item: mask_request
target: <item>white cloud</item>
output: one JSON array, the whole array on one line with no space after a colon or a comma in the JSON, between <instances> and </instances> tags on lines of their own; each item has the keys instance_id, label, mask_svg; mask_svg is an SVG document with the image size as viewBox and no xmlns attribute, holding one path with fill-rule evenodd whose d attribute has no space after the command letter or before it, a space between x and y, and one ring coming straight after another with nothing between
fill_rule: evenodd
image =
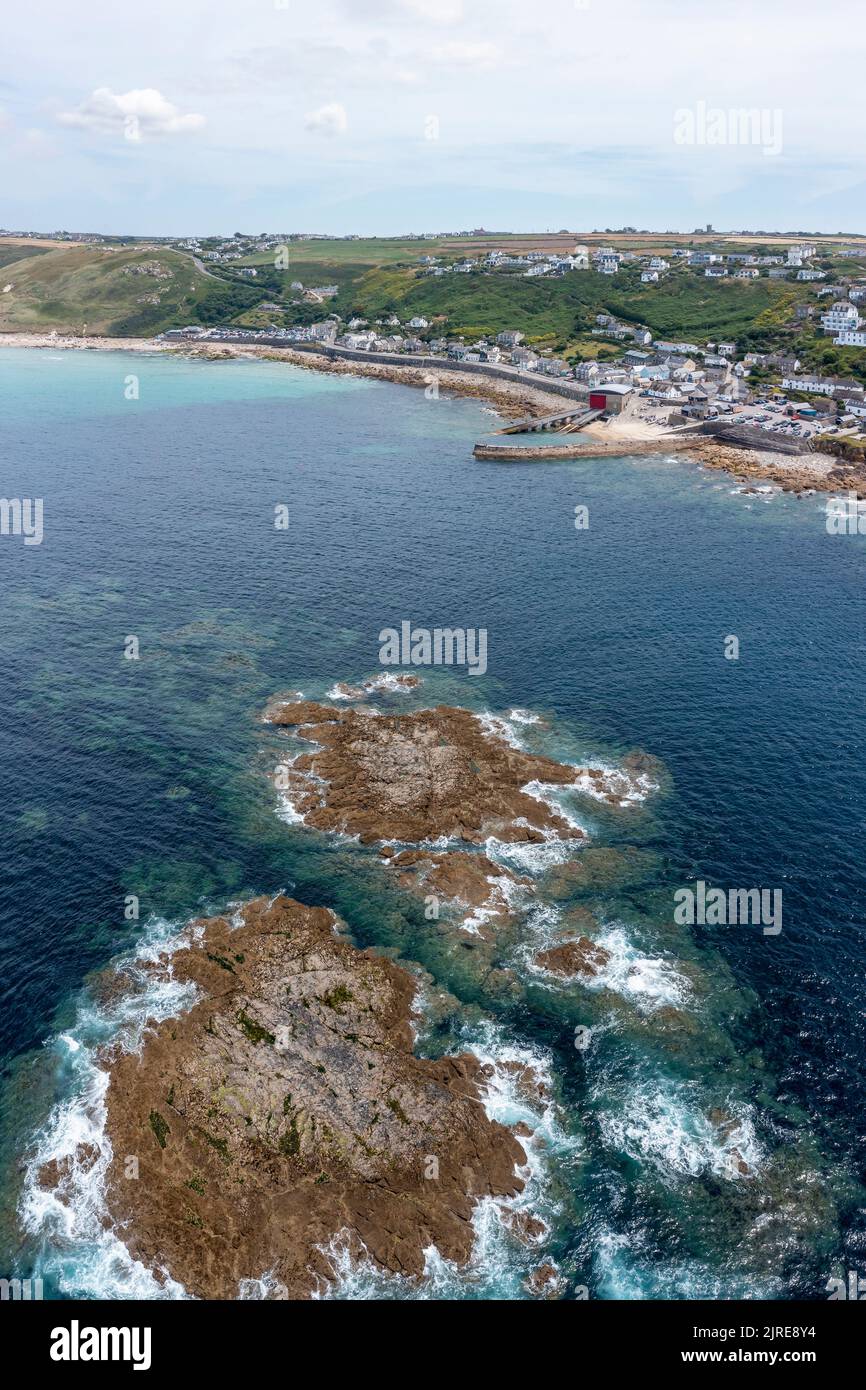
<instances>
[{"instance_id":1,"label":"white cloud","mask_svg":"<svg viewBox=\"0 0 866 1390\"><path fill-rule=\"evenodd\" d=\"M445 25L459 22L463 16L463 7L462 0L401 0L402 8L406 9L419 18L435 23Z\"/></svg>"},{"instance_id":2,"label":"white cloud","mask_svg":"<svg viewBox=\"0 0 866 1390\"><path fill-rule=\"evenodd\" d=\"M495 44L487 42L474 43L470 42L452 41L435 47L431 53L434 61L450 66L486 71L496 68L502 61L502 52Z\"/></svg>"},{"instance_id":3,"label":"white cloud","mask_svg":"<svg viewBox=\"0 0 866 1390\"><path fill-rule=\"evenodd\" d=\"M391 24L405 22L408 26L415 20L441 26L458 24L464 17L463 0L338 0L339 7L355 24L366 25L373 23Z\"/></svg>"},{"instance_id":4,"label":"white cloud","mask_svg":"<svg viewBox=\"0 0 866 1390\"><path fill-rule=\"evenodd\" d=\"M137 89L121 94L114 93L106 87L95 89L75 110L60 113L57 119L62 124L103 134L122 133L134 141L149 135L170 135L186 133L200 129L206 124L204 116L194 113L183 114L156 89Z\"/></svg>"},{"instance_id":5,"label":"white cloud","mask_svg":"<svg viewBox=\"0 0 866 1390\"><path fill-rule=\"evenodd\" d=\"M322 106L316 110L308 113L305 118L305 127L308 131L329 136L343 135L348 129L348 115L342 104L334 102Z\"/></svg>"}]
</instances>

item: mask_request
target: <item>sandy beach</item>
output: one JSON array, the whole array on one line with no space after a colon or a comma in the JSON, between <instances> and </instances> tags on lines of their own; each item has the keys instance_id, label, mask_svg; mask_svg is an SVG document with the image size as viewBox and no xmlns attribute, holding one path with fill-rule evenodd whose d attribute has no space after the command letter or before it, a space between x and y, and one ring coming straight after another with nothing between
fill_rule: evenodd
<instances>
[{"instance_id":1,"label":"sandy beach","mask_svg":"<svg viewBox=\"0 0 866 1390\"><path fill-rule=\"evenodd\" d=\"M538 386L440 368L402 366L334 359L316 353L256 344L201 343L176 345L148 338L79 337L54 333L0 334L0 347L159 353L212 360L255 359L283 361L308 370L376 379L428 390L434 379L439 389L451 395L479 399L491 404L505 419L544 415L562 409L563 398ZM675 453L730 474L740 483L771 482L789 491L866 489L866 481L856 467L825 453L790 455L723 444L707 436L678 436L627 411L621 415L593 422L580 432L588 455ZM565 438L550 434L550 457L559 457Z\"/></svg>"}]
</instances>

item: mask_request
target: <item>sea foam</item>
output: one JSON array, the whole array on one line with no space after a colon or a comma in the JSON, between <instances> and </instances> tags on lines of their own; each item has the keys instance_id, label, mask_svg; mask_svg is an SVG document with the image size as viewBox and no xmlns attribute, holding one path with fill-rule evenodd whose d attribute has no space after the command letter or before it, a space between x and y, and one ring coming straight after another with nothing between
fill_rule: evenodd
<instances>
[{"instance_id":1,"label":"sea foam","mask_svg":"<svg viewBox=\"0 0 866 1390\"><path fill-rule=\"evenodd\" d=\"M162 921L151 924L136 950L117 964L134 988L103 1006L86 997L80 1005L74 1026L47 1043L56 1058L58 1082L64 1093L35 1137L27 1161L18 1212L23 1230L42 1250L38 1270L47 1283L67 1296L103 1299L174 1299L187 1297L183 1287L163 1272L162 1280L133 1258L108 1222L105 1196L106 1180L113 1153L106 1129L109 1073L98 1059L98 1049L111 1041L126 1051L140 1051L150 1026L188 1010L196 996L195 986L174 980L170 960L165 973L155 978L144 968L163 954L187 947L195 935L188 930L179 935L176 925ZM40 1169L55 1162L64 1174L58 1187L43 1187L39 1180Z\"/></svg>"}]
</instances>

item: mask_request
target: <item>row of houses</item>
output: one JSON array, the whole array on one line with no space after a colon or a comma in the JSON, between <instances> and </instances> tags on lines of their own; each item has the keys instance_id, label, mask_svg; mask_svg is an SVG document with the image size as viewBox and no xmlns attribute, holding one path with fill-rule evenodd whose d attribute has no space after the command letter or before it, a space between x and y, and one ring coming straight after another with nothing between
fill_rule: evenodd
<instances>
[{"instance_id":1,"label":"row of houses","mask_svg":"<svg viewBox=\"0 0 866 1390\"><path fill-rule=\"evenodd\" d=\"M589 268L589 252L585 246L576 246L571 253L553 253L531 252L514 254L494 249L481 258L467 258L451 264L442 264L439 257L427 255L420 257L422 273L435 276L450 274L469 273L473 271L519 270L529 278L563 275L574 270L584 270Z\"/></svg>"},{"instance_id":2,"label":"row of houses","mask_svg":"<svg viewBox=\"0 0 866 1390\"><path fill-rule=\"evenodd\" d=\"M864 397L864 387L853 379L825 377L801 370L801 371L783 375L781 385L784 390L815 394L846 401L850 398L862 402Z\"/></svg>"}]
</instances>

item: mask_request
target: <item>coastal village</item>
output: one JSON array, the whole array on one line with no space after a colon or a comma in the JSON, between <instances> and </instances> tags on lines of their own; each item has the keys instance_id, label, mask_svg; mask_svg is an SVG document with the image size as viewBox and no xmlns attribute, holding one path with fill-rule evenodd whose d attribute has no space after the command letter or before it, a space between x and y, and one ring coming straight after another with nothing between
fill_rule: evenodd
<instances>
[{"instance_id":1,"label":"coastal village","mask_svg":"<svg viewBox=\"0 0 866 1390\"><path fill-rule=\"evenodd\" d=\"M284 327L275 321L263 328L191 325L165 330L160 339L170 342L268 344L387 364L448 366L535 383L542 389L584 400L590 410L676 427L708 421L749 428L749 444L791 450L828 438L866 439L866 389L862 380L811 370L793 351L742 351L736 341L656 338L648 326L600 312L590 332L599 344L599 354L573 363L533 344L519 324L472 340L449 335L442 316L415 314L403 319L395 313L371 320L330 312L312 323ZM428 253L418 257L418 277L514 274L533 280L554 280L581 273L612 277L637 269L641 286L654 287L678 270L709 279L756 280L762 277L814 286L816 301L800 315L835 347L866 349L866 322L860 314L866 300L866 278L853 263L864 256L863 247L837 247L835 255L851 262L852 274L832 277L816 265L817 244L806 239L768 252L716 251L677 246L667 256L579 243L563 252L493 250L452 260ZM217 262L233 262L278 245L273 240L237 246L233 241L206 252L197 242L183 243L184 249ZM323 305L338 294L338 285L307 285L295 279L290 286L300 302ZM237 274L256 277L256 266L239 266Z\"/></svg>"},{"instance_id":2,"label":"coastal village","mask_svg":"<svg viewBox=\"0 0 866 1390\"><path fill-rule=\"evenodd\" d=\"M690 233L647 233L629 227L606 233L496 234L483 230L370 239L298 233L143 239L60 232L48 235L0 230L8 283L0 287L0 332L45 327L49 342L84 338L99 314L104 338L207 353L271 352L311 366L391 377L415 385L437 380L465 394L489 394L493 402L543 419L545 430L599 439L599 423L622 442L713 434L726 444L777 454L833 453L863 471L866 459L866 243L855 236L718 232L709 224ZM83 303L72 298L80 265ZM103 302L93 292L96 283L105 285Z\"/></svg>"}]
</instances>

